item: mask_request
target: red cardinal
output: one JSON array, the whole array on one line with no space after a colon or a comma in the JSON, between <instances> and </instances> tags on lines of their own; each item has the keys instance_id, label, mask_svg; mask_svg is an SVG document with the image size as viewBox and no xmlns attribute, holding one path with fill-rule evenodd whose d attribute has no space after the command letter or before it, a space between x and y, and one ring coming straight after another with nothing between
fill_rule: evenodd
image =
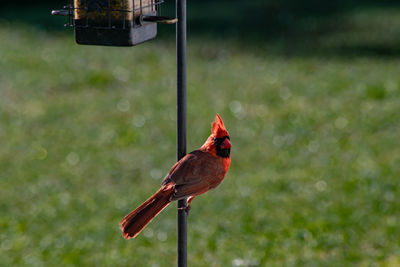
<instances>
[{"instance_id":1,"label":"red cardinal","mask_svg":"<svg viewBox=\"0 0 400 267\"><path fill-rule=\"evenodd\" d=\"M188 198L188 207L193 198L204 193L217 186L222 182L227 172L231 162L230 155L231 144L229 135L218 113L212 126L212 132L204 144L198 149L186 155L173 166L162 182L161 188L152 196L136 209L127 215L120 223L124 239L135 238L151 220L173 201L185 198Z\"/></svg>"}]
</instances>

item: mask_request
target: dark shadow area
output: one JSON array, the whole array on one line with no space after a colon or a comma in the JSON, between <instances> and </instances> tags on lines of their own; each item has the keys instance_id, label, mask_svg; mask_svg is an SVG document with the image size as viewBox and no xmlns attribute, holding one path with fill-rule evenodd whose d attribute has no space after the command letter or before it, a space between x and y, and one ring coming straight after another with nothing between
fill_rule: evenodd
<instances>
[{"instance_id":1,"label":"dark shadow area","mask_svg":"<svg viewBox=\"0 0 400 267\"><path fill-rule=\"evenodd\" d=\"M281 1L263 0L244 1L234 0L229 1L192 0L188 2L188 34L190 38L204 37L222 40L238 41L241 45L259 47L268 46L268 51L281 54L303 56L310 55L379 56L396 57L400 56L400 2L392 0L377 1L369 0L351 0L323 1L311 0L305 1L285 0ZM65 19L52 17L50 13L51 9L59 9L69 1L38 1L34 3L26 1L13 2L9 1L3 2L0 12L0 20L30 24L51 31L62 31ZM175 27L170 25L159 25L159 38L168 38L174 35ZM174 16L174 1L166 1L162 7L162 15ZM395 28L391 32L392 38L382 38L381 33L390 28ZM385 19L387 11L391 14L392 20ZM365 14L359 19L351 14ZM369 33L371 26L373 31Z\"/></svg>"},{"instance_id":2,"label":"dark shadow area","mask_svg":"<svg viewBox=\"0 0 400 267\"><path fill-rule=\"evenodd\" d=\"M343 46L339 48L340 53L344 55L354 55L354 54L356 50L358 54L365 55L373 55L383 57L399 57L400 55L400 46L378 45L355 45L353 46Z\"/></svg>"}]
</instances>

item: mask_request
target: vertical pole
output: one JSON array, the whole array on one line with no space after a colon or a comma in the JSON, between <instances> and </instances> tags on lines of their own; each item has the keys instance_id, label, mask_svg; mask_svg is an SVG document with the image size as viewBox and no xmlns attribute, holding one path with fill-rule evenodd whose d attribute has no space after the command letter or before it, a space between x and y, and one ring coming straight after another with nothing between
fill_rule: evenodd
<instances>
[{"instance_id":1,"label":"vertical pole","mask_svg":"<svg viewBox=\"0 0 400 267\"><path fill-rule=\"evenodd\" d=\"M186 153L186 0L176 0L176 16L178 20L176 28L176 38L177 60L177 157L179 161ZM178 212L177 216L178 222L178 267L187 267L187 212L181 208L187 207L187 199L178 200Z\"/></svg>"}]
</instances>

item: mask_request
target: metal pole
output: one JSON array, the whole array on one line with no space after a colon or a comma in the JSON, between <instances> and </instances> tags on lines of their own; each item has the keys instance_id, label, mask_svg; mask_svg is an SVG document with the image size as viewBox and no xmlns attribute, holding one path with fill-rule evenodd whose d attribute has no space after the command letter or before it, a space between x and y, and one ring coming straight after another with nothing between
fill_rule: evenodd
<instances>
[{"instance_id":1,"label":"metal pole","mask_svg":"<svg viewBox=\"0 0 400 267\"><path fill-rule=\"evenodd\" d=\"M178 20L176 28L176 38L177 60L177 157L179 161L186 153L186 0L176 0L176 16ZM181 208L187 207L187 199L178 200L178 250L178 267L187 267L187 212Z\"/></svg>"}]
</instances>

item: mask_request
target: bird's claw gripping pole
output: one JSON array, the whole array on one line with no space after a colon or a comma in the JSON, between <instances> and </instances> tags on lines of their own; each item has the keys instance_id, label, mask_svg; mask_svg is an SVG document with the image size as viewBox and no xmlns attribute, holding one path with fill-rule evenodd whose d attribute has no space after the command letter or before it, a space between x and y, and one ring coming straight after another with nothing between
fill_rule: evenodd
<instances>
[{"instance_id":1,"label":"bird's claw gripping pole","mask_svg":"<svg viewBox=\"0 0 400 267\"><path fill-rule=\"evenodd\" d=\"M188 216L191 209L191 206L190 205L186 203L187 206L183 207L178 207L178 211L182 210L186 212L186 216Z\"/></svg>"}]
</instances>

